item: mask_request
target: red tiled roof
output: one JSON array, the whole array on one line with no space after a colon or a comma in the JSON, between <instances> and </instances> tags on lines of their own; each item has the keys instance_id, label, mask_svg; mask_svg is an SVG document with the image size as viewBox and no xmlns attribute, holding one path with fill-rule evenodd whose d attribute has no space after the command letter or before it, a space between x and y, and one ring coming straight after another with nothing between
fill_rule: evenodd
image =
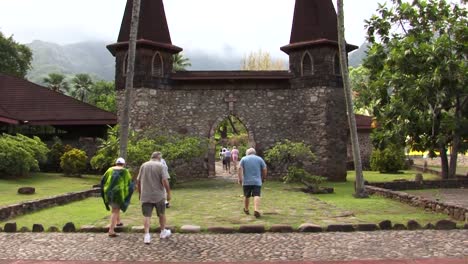
<instances>
[{"instance_id":1,"label":"red tiled roof","mask_svg":"<svg viewBox=\"0 0 468 264\"><path fill-rule=\"evenodd\" d=\"M27 123L33 125L108 125L117 124L117 118L115 114L100 109L94 106L84 103L73 98L32 83L26 80L6 75L0 74L0 122L11 123L9 124Z\"/></svg>"},{"instance_id":2,"label":"red tiled roof","mask_svg":"<svg viewBox=\"0 0 468 264\"><path fill-rule=\"evenodd\" d=\"M293 77L291 73L287 71L181 71L172 74L170 79L177 80L280 80L282 79L287 80Z\"/></svg>"},{"instance_id":3,"label":"red tiled roof","mask_svg":"<svg viewBox=\"0 0 468 264\"><path fill-rule=\"evenodd\" d=\"M355 115L356 119L357 129L360 130L371 130L373 129L372 125L373 117L369 116L359 115L357 114Z\"/></svg>"},{"instance_id":4,"label":"red tiled roof","mask_svg":"<svg viewBox=\"0 0 468 264\"><path fill-rule=\"evenodd\" d=\"M290 44L280 48L287 53L294 49L312 45L320 45L328 44L338 45L337 15L332 0L296 0L292 29L291 33ZM355 49L358 47L352 45L348 45L348 50L350 51Z\"/></svg>"},{"instance_id":5,"label":"red tiled roof","mask_svg":"<svg viewBox=\"0 0 468 264\"><path fill-rule=\"evenodd\" d=\"M172 45L169 29L166 18L163 2L162 0L141 0L140 15L137 38L138 41L144 40L150 43L161 45L163 48L172 53L179 53L182 49L176 46ZM123 48L128 47L130 32L132 14L133 4L133 0L128 0L125 10L118 39L118 43L108 46L108 48L115 56L115 48Z\"/></svg>"}]
</instances>

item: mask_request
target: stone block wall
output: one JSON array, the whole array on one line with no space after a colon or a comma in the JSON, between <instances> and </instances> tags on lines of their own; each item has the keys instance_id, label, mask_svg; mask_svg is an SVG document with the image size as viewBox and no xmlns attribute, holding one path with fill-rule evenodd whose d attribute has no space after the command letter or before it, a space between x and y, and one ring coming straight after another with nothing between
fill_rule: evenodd
<instances>
[{"instance_id":1,"label":"stone block wall","mask_svg":"<svg viewBox=\"0 0 468 264\"><path fill-rule=\"evenodd\" d=\"M454 219L460 221L468 221L468 209L460 206L437 201L432 200L424 198L419 196L413 195L403 192L398 191L394 191L373 186L366 186L366 189L370 194L377 195L388 198L411 205L412 206L423 208L434 212L441 213L448 215Z\"/></svg>"},{"instance_id":2,"label":"stone block wall","mask_svg":"<svg viewBox=\"0 0 468 264\"><path fill-rule=\"evenodd\" d=\"M16 204L11 205L3 207L0 207L0 221L2 221L22 215L34 212L39 210L61 205L67 204L73 202L82 200L91 197L100 195L100 189L96 189L86 190L87 191L69 193L32 201Z\"/></svg>"},{"instance_id":3,"label":"stone block wall","mask_svg":"<svg viewBox=\"0 0 468 264\"><path fill-rule=\"evenodd\" d=\"M291 88L288 80L277 81L241 81L229 83L173 83L171 87L162 87L158 89L135 88L131 112L133 122L132 127L137 130L143 130L150 127L155 127L165 131L212 139L214 129L223 120L231 114L240 119L249 131L256 148L260 154L280 140L285 139L304 142L311 145L318 158L316 162L310 165L315 173L337 181L344 180L346 175L346 144L347 130L344 103L344 98L342 89L325 86L306 88ZM183 177L208 176L209 161L211 157L207 157L202 161L193 161L191 165L193 169L186 171ZM234 109L230 109L229 104L224 100L231 95L237 99ZM123 98L122 91L118 91L118 98Z\"/></svg>"}]
</instances>

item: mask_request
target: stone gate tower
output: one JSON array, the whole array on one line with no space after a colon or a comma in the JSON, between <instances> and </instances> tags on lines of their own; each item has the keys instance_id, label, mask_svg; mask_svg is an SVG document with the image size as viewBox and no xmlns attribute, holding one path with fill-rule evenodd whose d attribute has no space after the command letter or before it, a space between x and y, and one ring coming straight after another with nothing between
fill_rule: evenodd
<instances>
[{"instance_id":1,"label":"stone gate tower","mask_svg":"<svg viewBox=\"0 0 468 264\"><path fill-rule=\"evenodd\" d=\"M290 56L290 71L193 71L175 72L172 68L172 55L182 51L179 47L172 45L162 0L142 0L139 30L137 41L137 50L134 99L131 112L132 128L142 130L151 127L162 128L170 132L213 139L215 130L221 121L230 115L234 115L245 125L249 132L249 142L261 153L281 140L303 141L312 146L318 159L309 165L314 173L336 181L346 180L346 163L348 126L346 120L345 101L338 56L337 16L331 0L296 0L295 11L290 44L280 48ZM132 4L132 0L128 0L118 42L107 47L116 58L116 90L123 95ZM213 145L209 147L207 158L195 160L184 167L179 167L178 177L206 177L214 175L215 150ZM348 45L348 49L353 50L354 46Z\"/></svg>"}]
</instances>

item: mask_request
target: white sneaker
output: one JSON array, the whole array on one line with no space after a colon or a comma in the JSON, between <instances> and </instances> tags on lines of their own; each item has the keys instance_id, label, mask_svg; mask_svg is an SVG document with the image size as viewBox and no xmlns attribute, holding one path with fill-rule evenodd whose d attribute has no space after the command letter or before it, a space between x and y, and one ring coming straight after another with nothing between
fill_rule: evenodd
<instances>
[{"instance_id":1,"label":"white sneaker","mask_svg":"<svg viewBox=\"0 0 468 264\"><path fill-rule=\"evenodd\" d=\"M161 231L160 236L161 239L169 238L171 235L171 230L167 229L165 229Z\"/></svg>"},{"instance_id":2,"label":"white sneaker","mask_svg":"<svg viewBox=\"0 0 468 264\"><path fill-rule=\"evenodd\" d=\"M151 235L148 233L146 233L144 237L144 243L146 244L150 244L151 242Z\"/></svg>"}]
</instances>

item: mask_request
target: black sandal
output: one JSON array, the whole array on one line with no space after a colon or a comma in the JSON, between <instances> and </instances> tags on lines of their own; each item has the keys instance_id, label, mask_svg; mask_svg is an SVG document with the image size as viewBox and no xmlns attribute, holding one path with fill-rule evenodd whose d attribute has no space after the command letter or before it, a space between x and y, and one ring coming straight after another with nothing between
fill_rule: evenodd
<instances>
[{"instance_id":1,"label":"black sandal","mask_svg":"<svg viewBox=\"0 0 468 264\"><path fill-rule=\"evenodd\" d=\"M109 233L108 236L112 238L113 238L120 236L116 233L111 233L113 234Z\"/></svg>"},{"instance_id":2,"label":"black sandal","mask_svg":"<svg viewBox=\"0 0 468 264\"><path fill-rule=\"evenodd\" d=\"M254 215L256 218L260 218L261 216L260 212L256 211L254 211Z\"/></svg>"},{"instance_id":3,"label":"black sandal","mask_svg":"<svg viewBox=\"0 0 468 264\"><path fill-rule=\"evenodd\" d=\"M244 208L243 211L246 215L249 215L250 214L249 210Z\"/></svg>"},{"instance_id":4,"label":"black sandal","mask_svg":"<svg viewBox=\"0 0 468 264\"><path fill-rule=\"evenodd\" d=\"M116 225L118 227L122 227L124 224L121 222Z\"/></svg>"}]
</instances>

